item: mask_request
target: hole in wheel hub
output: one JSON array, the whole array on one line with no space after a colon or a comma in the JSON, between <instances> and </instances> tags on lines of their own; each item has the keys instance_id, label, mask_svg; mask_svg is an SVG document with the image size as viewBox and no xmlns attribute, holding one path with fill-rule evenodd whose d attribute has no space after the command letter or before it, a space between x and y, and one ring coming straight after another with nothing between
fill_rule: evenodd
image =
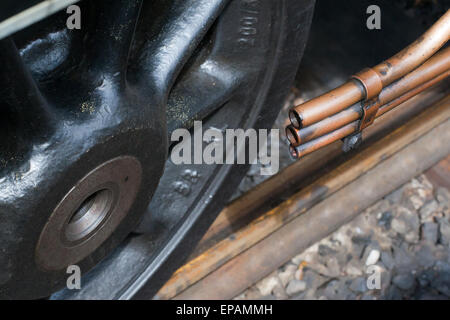
<instances>
[{"instance_id":1,"label":"hole in wheel hub","mask_svg":"<svg viewBox=\"0 0 450 320\"><path fill-rule=\"evenodd\" d=\"M58 204L48 220L41 233L36 249L36 262L43 270L58 270L63 269L70 265L78 263L98 249L107 238L111 236L128 213L140 188L142 172L141 164L136 158L129 156L124 156L107 161L90 172L73 186Z\"/></svg>"},{"instance_id":2,"label":"hole in wheel hub","mask_svg":"<svg viewBox=\"0 0 450 320\"><path fill-rule=\"evenodd\" d=\"M90 236L90 234L100 227L106 221L109 214L110 213L113 200L113 192L107 189L103 189L95 192L86 198L77 210L73 213L64 229L64 236L68 242L79 241Z\"/></svg>"}]
</instances>

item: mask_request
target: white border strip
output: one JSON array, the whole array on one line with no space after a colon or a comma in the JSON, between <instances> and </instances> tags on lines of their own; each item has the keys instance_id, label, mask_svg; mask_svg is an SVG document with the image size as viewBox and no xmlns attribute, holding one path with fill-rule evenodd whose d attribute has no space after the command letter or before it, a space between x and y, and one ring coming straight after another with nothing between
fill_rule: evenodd
<instances>
[{"instance_id":1,"label":"white border strip","mask_svg":"<svg viewBox=\"0 0 450 320\"><path fill-rule=\"evenodd\" d=\"M0 40L12 34L17 31L27 27L34 23L39 21L68 6L79 1L80 0L46 0L9 18L5 20L0 23Z\"/></svg>"}]
</instances>

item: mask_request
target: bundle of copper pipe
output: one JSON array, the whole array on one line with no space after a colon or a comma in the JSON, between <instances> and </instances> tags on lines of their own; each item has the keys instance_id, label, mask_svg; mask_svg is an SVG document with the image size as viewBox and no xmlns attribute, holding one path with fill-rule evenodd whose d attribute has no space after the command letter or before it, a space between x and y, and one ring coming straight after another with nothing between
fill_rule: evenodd
<instances>
[{"instance_id":1,"label":"bundle of copper pipe","mask_svg":"<svg viewBox=\"0 0 450 320\"><path fill-rule=\"evenodd\" d=\"M286 135L290 143L290 153L294 158L298 158L323 147L335 141L342 139L360 131L369 125L378 117L448 77L450 73L450 47L439 51L450 38L450 10L448 10L429 30L416 41L393 57L370 69L366 69L357 74L350 80L341 86L307 102L292 108L289 113L291 124L286 129Z\"/></svg>"}]
</instances>

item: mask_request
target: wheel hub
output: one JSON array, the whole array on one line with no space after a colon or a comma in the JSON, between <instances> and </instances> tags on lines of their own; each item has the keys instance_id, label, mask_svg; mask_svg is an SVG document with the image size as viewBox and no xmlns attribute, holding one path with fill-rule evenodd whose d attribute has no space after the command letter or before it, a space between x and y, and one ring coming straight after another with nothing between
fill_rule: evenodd
<instances>
[{"instance_id":1,"label":"wheel hub","mask_svg":"<svg viewBox=\"0 0 450 320\"><path fill-rule=\"evenodd\" d=\"M141 183L142 168L140 163L135 157L123 156L109 161L99 166L84 177L66 194L51 215L40 236L36 249L36 263L45 270L59 270L77 263L95 251L114 231L128 212L135 199Z\"/></svg>"}]
</instances>

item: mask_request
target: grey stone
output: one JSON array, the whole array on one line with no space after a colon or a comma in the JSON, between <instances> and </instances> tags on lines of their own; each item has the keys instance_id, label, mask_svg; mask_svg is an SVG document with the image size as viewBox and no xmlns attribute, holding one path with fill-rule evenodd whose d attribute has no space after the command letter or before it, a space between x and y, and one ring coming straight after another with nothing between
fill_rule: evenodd
<instances>
[{"instance_id":1,"label":"grey stone","mask_svg":"<svg viewBox=\"0 0 450 320\"><path fill-rule=\"evenodd\" d=\"M310 288L312 289L308 289L292 297L291 296L291 300L317 300L316 296L316 292L315 288Z\"/></svg>"},{"instance_id":2,"label":"grey stone","mask_svg":"<svg viewBox=\"0 0 450 320\"><path fill-rule=\"evenodd\" d=\"M328 283L323 292L324 295L329 299L336 299L337 295L338 297L338 293L339 281L337 280L333 280L329 282Z\"/></svg>"},{"instance_id":3,"label":"grey stone","mask_svg":"<svg viewBox=\"0 0 450 320\"><path fill-rule=\"evenodd\" d=\"M419 210L424 204L426 202L432 199L433 195L433 190L425 187L418 180L414 179L407 186L403 194L401 204L404 206L414 210Z\"/></svg>"},{"instance_id":4,"label":"grey stone","mask_svg":"<svg viewBox=\"0 0 450 320\"><path fill-rule=\"evenodd\" d=\"M351 238L352 242L352 254L353 256L358 258L358 259L362 258L365 249L371 242L371 241L370 237L362 236L355 236Z\"/></svg>"},{"instance_id":5,"label":"grey stone","mask_svg":"<svg viewBox=\"0 0 450 320\"><path fill-rule=\"evenodd\" d=\"M442 209L442 214L441 218L442 217L450 218L450 207L445 207L443 208Z\"/></svg>"},{"instance_id":6,"label":"grey stone","mask_svg":"<svg viewBox=\"0 0 450 320\"><path fill-rule=\"evenodd\" d=\"M417 195L411 195L405 202L407 207L414 210L417 210L421 208L425 202L425 199Z\"/></svg>"},{"instance_id":7,"label":"grey stone","mask_svg":"<svg viewBox=\"0 0 450 320\"><path fill-rule=\"evenodd\" d=\"M260 292L262 296L267 296L271 294L273 290L279 283L278 277L277 277L273 275L270 276L265 278L260 281L256 284L256 286Z\"/></svg>"},{"instance_id":8,"label":"grey stone","mask_svg":"<svg viewBox=\"0 0 450 320\"><path fill-rule=\"evenodd\" d=\"M434 200L432 200L424 205L419 211L420 217L422 221L426 221L432 218L433 214L438 210L439 206L438 202Z\"/></svg>"},{"instance_id":9,"label":"grey stone","mask_svg":"<svg viewBox=\"0 0 450 320\"><path fill-rule=\"evenodd\" d=\"M405 240L406 241L410 243L417 243L419 240L419 232L417 231L411 231L407 233L404 238Z\"/></svg>"},{"instance_id":10,"label":"grey stone","mask_svg":"<svg viewBox=\"0 0 450 320\"><path fill-rule=\"evenodd\" d=\"M395 266L395 262L393 257L391 253L391 252L386 251L382 251L381 254L381 260L385 267L390 270L391 269Z\"/></svg>"},{"instance_id":11,"label":"grey stone","mask_svg":"<svg viewBox=\"0 0 450 320\"><path fill-rule=\"evenodd\" d=\"M398 209L398 213L401 218L406 222L410 230L418 229L420 224L420 221L418 216L416 212L408 209L406 208L399 207Z\"/></svg>"},{"instance_id":12,"label":"grey stone","mask_svg":"<svg viewBox=\"0 0 450 320\"><path fill-rule=\"evenodd\" d=\"M358 277L353 280L350 285L350 289L355 292L359 293L363 293L368 290L367 289L366 278L362 277Z\"/></svg>"},{"instance_id":13,"label":"grey stone","mask_svg":"<svg viewBox=\"0 0 450 320\"><path fill-rule=\"evenodd\" d=\"M327 269L327 273L323 275L325 275L331 277L338 277L340 274L340 267L338 261L336 257L332 257L327 261L326 265Z\"/></svg>"},{"instance_id":14,"label":"grey stone","mask_svg":"<svg viewBox=\"0 0 450 320\"><path fill-rule=\"evenodd\" d=\"M341 279L339 280L333 280L328 283L323 292L324 295L329 299L334 299L332 300L341 299L348 299L350 295L354 294L349 290L345 279Z\"/></svg>"},{"instance_id":15,"label":"grey stone","mask_svg":"<svg viewBox=\"0 0 450 320\"><path fill-rule=\"evenodd\" d=\"M425 245L420 246L418 251L416 252L415 257L416 255L416 260L421 267L426 269L430 267L434 264L435 260L432 250L428 245L424 244Z\"/></svg>"},{"instance_id":16,"label":"grey stone","mask_svg":"<svg viewBox=\"0 0 450 320\"><path fill-rule=\"evenodd\" d=\"M318 252L320 256L324 256L333 255L337 253L337 251L333 249L328 246L324 245L320 244L322 245L319 245Z\"/></svg>"},{"instance_id":17,"label":"grey stone","mask_svg":"<svg viewBox=\"0 0 450 320\"><path fill-rule=\"evenodd\" d=\"M403 290L408 290L412 289L415 283L415 281L414 277L410 274L398 274L400 275L396 275L392 280L393 283L399 288Z\"/></svg>"},{"instance_id":18,"label":"grey stone","mask_svg":"<svg viewBox=\"0 0 450 320\"><path fill-rule=\"evenodd\" d=\"M442 188L434 189L423 174L375 204L351 222L320 242L315 244L303 253L291 259L297 263L290 262L235 299L359 299L363 300L384 299L450 299L450 223L449 190ZM368 273L366 264L378 266L381 273L381 290L367 288ZM300 270L297 266L303 261L307 262L306 266Z\"/></svg>"},{"instance_id":19,"label":"grey stone","mask_svg":"<svg viewBox=\"0 0 450 320\"><path fill-rule=\"evenodd\" d=\"M417 279L418 283L421 287L425 287L429 285L432 279L432 275L430 278L430 272L425 271L418 275ZM433 273L431 270L431 274Z\"/></svg>"},{"instance_id":20,"label":"grey stone","mask_svg":"<svg viewBox=\"0 0 450 320\"><path fill-rule=\"evenodd\" d=\"M417 299L420 300L433 300L431 301L440 300L448 300L448 297L431 292L419 292L417 295Z\"/></svg>"},{"instance_id":21,"label":"grey stone","mask_svg":"<svg viewBox=\"0 0 450 320\"><path fill-rule=\"evenodd\" d=\"M383 291L384 292L390 287L392 278L392 275L390 270L386 270L385 268L382 268L381 275L381 288Z\"/></svg>"},{"instance_id":22,"label":"grey stone","mask_svg":"<svg viewBox=\"0 0 450 320\"><path fill-rule=\"evenodd\" d=\"M378 220L378 225L386 230L390 230L393 217L393 216L391 211L386 211L384 212L383 212Z\"/></svg>"},{"instance_id":23,"label":"grey stone","mask_svg":"<svg viewBox=\"0 0 450 320\"><path fill-rule=\"evenodd\" d=\"M401 291L395 286L391 286L387 289L386 298L388 300L400 300L403 298L402 295Z\"/></svg>"},{"instance_id":24,"label":"grey stone","mask_svg":"<svg viewBox=\"0 0 450 320\"><path fill-rule=\"evenodd\" d=\"M367 292L363 294L361 298L361 300L364 300L362 301L366 300L370 301L371 300L377 300L377 298L372 294L368 292Z\"/></svg>"},{"instance_id":25,"label":"grey stone","mask_svg":"<svg viewBox=\"0 0 450 320\"><path fill-rule=\"evenodd\" d=\"M392 229L403 236L406 241L412 243L416 243L419 239L419 235L420 221L418 216L415 212L403 207L398 207L396 210L396 216L392 222Z\"/></svg>"},{"instance_id":26,"label":"grey stone","mask_svg":"<svg viewBox=\"0 0 450 320\"><path fill-rule=\"evenodd\" d=\"M431 222L425 222L422 226L422 239L432 244L436 243L438 239L438 231L439 227L437 223Z\"/></svg>"},{"instance_id":27,"label":"grey stone","mask_svg":"<svg viewBox=\"0 0 450 320\"><path fill-rule=\"evenodd\" d=\"M286 293L290 296L292 296L306 290L307 286L306 281L294 279L289 282L287 287L286 289Z\"/></svg>"},{"instance_id":28,"label":"grey stone","mask_svg":"<svg viewBox=\"0 0 450 320\"><path fill-rule=\"evenodd\" d=\"M449 206L450 196L450 191L447 189L443 187L439 187L436 191L436 198L441 206L447 207Z\"/></svg>"},{"instance_id":29,"label":"grey stone","mask_svg":"<svg viewBox=\"0 0 450 320\"><path fill-rule=\"evenodd\" d=\"M272 291L272 295L266 296L268 297L274 296L277 300L285 300L289 298L284 288L281 284L279 284L275 286ZM274 299L268 298L269 300L273 300Z\"/></svg>"},{"instance_id":30,"label":"grey stone","mask_svg":"<svg viewBox=\"0 0 450 320\"><path fill-rule=\"evenodd\" d=\"M433 279L431 281L431 286L441 293L442 294L448 297L450 297L450 264L443 261L437 261L433 269L435 271Z\"/></svg>"},{"instance_id":31,"label":"grey stone","mask_svg":"<svg viewBox=\"0 0 450 320\"><path fill-rule=\"evenodd\" d=\"M450 252L449 248L438 243L433 249L433 253L436 261L445 261L450 262L450 255L449 257Z\"/></svg>"},{"instance_id":32,"label":"grey stone","mask_svg":"<svg viewBox=\"0 0 450 320\"><path fill-rule=\"evenodd\" d=\"M440 222L439 230L440 236L440 241L442 244L447 246L450 245L450 224L448 220L446 219L441 219Z\"/></svg>"},{"instance_id":33,"label":"grey stone","mask_svg":"<svg viewBox=\"0 0 450 320\"><path fill-rule=\"evenodd\" d=\"M436 270L438 272L450 273L450 263L448 263L444 261L436 261L435 263L434 270Z\"/></svg>"},{"instance_id":34,"label":"grey stone","mask_svg":"<svg viewBox=\"0 0 450 320\"><path fill-rule=\"evenodd\" d=\"M421 174L421 175L417 177L417 180L423 185L421 186L429 190L433 190L433 184L430 182L425 174Z\"/></svg>"},{"instance_id":35,"label":"grey stone","mask_svg":"<svg viewBox=\"0 0 450 320\"><path fill-rule=\"evenodd\" d=\"M329 272L327 267L323 264L318 262L314 263L309 263L307 267L313 270L317 273L326 276L328 276ZM296 274L296 278L298 278L297 276Z\"/></svg>"},{"instance_id":36,"label":"grey stone","mask_svg":"<svg viewBox=\"0 0 450 320\"><path fill-rule=\"evenodd\" d=\"M396 267L397 268L401 269L403 271L411 271L414 260L412 255L406 250L402 247L393 246L394 252L394 259Z\"/></svg>"},{"instance_id":37,"label":"grey stone","mask_svg":"<svg viewBox=\"0 0 450 320\"><path fill-rule=\"evenodd\" d=\"M281 269L278 273L278 276L283 287L287 287L286 286L292 279L294 279L295 273L296 272L298 268L297 266L292 264L288 264L282 271Z\"/></svg>"},{"instance_id":38,"label":"grey stone","mask_svg":"<svg viewBox=\"0 0 450 320\"><path fill-rule=\"evenodd\" d=\"M344 268L344 272L346 275L354 277L355 276L359 276L363 275L363 266L357 261L353 259L347 263Z\"/></svg>"},{"instance_id":39,"label":"grey stone","mask_svg":"<svg viewBox=\"0 0 450 320\"><path fill-rule=\"evenodd\" d=\"M402 234L406 234L408 231L408 227L405 221L399 218L394 218L392 222L392 229L398 233Z\"/></svg>"},{"instance_id":40,"label":"grey stone","mask_svg":"<svg viewBox=\"0 0 450 320\"><path fill-rule=\"evenodd\" d=\"M304 271L302 280L306 282L308 288L316 288L322 286L327 280L328 279L315 272L312 270L308 269Z\"/></svg>"},{"instance_id":41,"label":"grey stone","mask_svg":"<svg viewBox=\"0 0 450 320\"><path fill-rule=\"evenodd\" d=\"M313 270L322 275L329 277L338 277L340 274L340 266L336 256L334 255L327 255L319 257L318 261L312 261L307 264L307 267Z\"/></svg>"},{"instance_id":42,"label":"grey stone","mask_svg":"<svg viewBox=\"0 0 450 320\"><path fill-rule=\"evenodd\" d=\"M431 286L433 287L439 292L444 295L448 298L450 298L450 274L440 274L432 281Z\"/></svg>"}]
</instances>

